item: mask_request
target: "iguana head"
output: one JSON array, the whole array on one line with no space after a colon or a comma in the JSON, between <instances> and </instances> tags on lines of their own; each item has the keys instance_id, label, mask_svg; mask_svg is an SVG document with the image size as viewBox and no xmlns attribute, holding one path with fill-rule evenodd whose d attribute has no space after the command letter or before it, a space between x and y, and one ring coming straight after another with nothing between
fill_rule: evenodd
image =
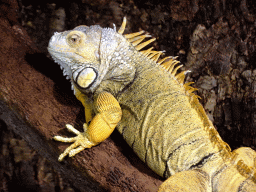
<instances>
[{"instance_id":1,"label":"iguana head","mask_svg":"<svg viewBox=\"0 0 256 192\"><path fill-rule=\"evenodd\" d=\"M88 27L86 26L78 26L72 30L59 33L57 31L51 38L48 47L49 52L55 61L60 65L63 70L64 75L71 79L72 83L80 90L83 92L93 92L102 81L108 79L124 79L121 74L123 73L127 67L127 63L120 61L125 61L124 56L126 56L126 60L128 60L127 54L125 52L126 48L128 50L128 43L124 37L114 29L110 28L102 28L97 25Z\"/></svg>"}]
</instances>

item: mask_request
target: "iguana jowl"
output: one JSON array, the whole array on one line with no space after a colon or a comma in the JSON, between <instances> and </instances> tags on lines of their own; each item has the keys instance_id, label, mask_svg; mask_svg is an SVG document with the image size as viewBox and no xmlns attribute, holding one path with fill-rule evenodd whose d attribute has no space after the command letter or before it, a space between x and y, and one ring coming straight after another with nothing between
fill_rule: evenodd
<instances>
[{"instance_id":1,"label":"iguana jowl","mask_svg":"<svg viewBox=\"0 0 256 192\"><path fill-rule=\"evenodd\" d=\"M113 131L115 126L138 156L153 170L160 175L168 179L160 186L159 191L256 191L256 181L255 172L256 152L250 148L240 148L232 152L227 144L222 140L204 111L196 95L192 93L195 89L190 87L190 83L183 84L186 71L176 74L177 70L181 67L173 57L159 58L162 52L150 49L139 51L155 39L143 42L144 38L151 37L143 31L122 36L126 23L126 18L118 32L111 28L102 28L98 25L92 26L79 26L72 30L54 34L49 43L48 50L53 58L61 67L65 75L71 79L73 89L77 99L81 101L85 108L86 123L84 125L84 133L80 132L70 125L65 126L78 136L71 138L65 138L57 135L53 139L64 142L75 142L58 157L61 162L66 155L73 156L86 148L90 148L105 140Z\"/></svg>"}]
</instances>

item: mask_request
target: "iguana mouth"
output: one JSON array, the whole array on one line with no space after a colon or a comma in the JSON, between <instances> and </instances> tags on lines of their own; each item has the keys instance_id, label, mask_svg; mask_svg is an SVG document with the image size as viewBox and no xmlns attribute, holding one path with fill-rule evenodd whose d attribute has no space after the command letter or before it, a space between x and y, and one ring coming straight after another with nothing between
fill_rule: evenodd
<instances>
[{"instance_id":1,"label":"iguana mouth","mask_svg":"<svg viewBox=\"0 0 256 192\"><path fill-rule=\"evenodd\" d=\"M96 70L94 68L88 67L86 68L79 68L72 73L73 79L76 84L81 88L85 89L90 87L95 81L96 80L98 75Z\"/></svg>"}]
</instances>

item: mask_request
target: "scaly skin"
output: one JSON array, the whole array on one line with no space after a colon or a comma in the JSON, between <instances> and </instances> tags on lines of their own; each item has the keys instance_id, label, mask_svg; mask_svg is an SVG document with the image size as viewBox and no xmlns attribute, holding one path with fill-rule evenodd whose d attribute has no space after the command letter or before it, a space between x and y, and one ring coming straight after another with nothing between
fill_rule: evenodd
<instances>
[{"instance_id":1,"label":"scaly skin","mask_svg":"<svg viewBox=\"0 0 256 192\"><path fill-rule=\"evenodd\" d=\"M168 179L160 186L159 191L256 191L256 181L254 172L256 156L256 152L249 148L240 148L232 152L227 144L222 140L204 111L196 96L192 93L194 89L187 84L183 85L185 72L175 75L178 67L174 68L176 60L165 58L161 61L157 61L161 53L150 49L143 51L138 51L155 39L142 43L143 39L150 36L141 32L122 36L126 23L125 19L118 33L113 29L96 26L80 26L70 31L54 34L49 43L48 49L54 60L64 68L64 72L71 80L75 95L82 103L85 108L86 120L82 134L70 125L66 125L68 129L78 135L73 138L66 138L59 136L53 137L59 142L75 142L60 155L59 159L61 162L66 155L73 156L86 148L89 148L107 139L117 125L118 130L137 155L153 170L158 174Z\"/></svg>"}]
</instances>

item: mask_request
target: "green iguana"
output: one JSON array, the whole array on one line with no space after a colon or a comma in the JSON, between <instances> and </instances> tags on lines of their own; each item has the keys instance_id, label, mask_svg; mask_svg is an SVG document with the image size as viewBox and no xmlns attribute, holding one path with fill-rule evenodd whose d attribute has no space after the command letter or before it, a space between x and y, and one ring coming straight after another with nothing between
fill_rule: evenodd
<instances>
[{"instance_id":1,"label":"green iguana","mask_svg":"<svg viewBox=\"0 0 256 192\"><path fill-rule=\"evenodd\" d=\"M71 79L75 95L82 103L85 109L86 122L83 126L84 132L80 132L70 125L66 124L66 128L78 136L71 138L55 136L55 140L63 142L75 142L59 156L59 161L63 160L66 155L73 156L86 148L90 148L107 139L116 127L133 150L151 169L161 176L168 179L160 187L158 191L256 191L256 175L255 171L256 159L256 152L250 148L243 147L232 152L229 146L221 138L206 114L203 108L189 83L183 83L187 71L176 74L181 65L176 66L179 62L173 57L160 58L162 51L155 51L151 48L141 51L146 46L156 39L142 40L151 36L143 31L135 33L123 35L126 23L126 18L117 32L115 28L102 28L98 25L92 26L78 26L72 30L54 34L49 43L48 50L53 58L61 67L65 76Z\"/></svg>"}]
</instances>

